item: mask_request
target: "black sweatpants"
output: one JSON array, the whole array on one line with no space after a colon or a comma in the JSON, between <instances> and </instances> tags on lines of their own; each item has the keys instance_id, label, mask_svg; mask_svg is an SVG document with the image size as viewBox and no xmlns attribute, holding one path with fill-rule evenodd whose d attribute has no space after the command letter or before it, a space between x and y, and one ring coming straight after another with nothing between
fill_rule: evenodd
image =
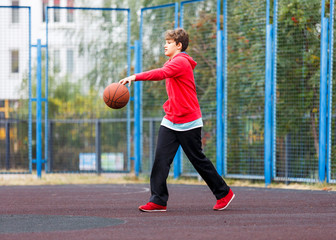
<instances>
[{"instance_id":1,"label":"black sweatpants","mask_svg":"<svg viewBox=\"0 0 336 240\"><path fill-rule=\"evenodd\" d=\"M175 131L160 125L155 158L150 178L151 196L149 201L163 206L167 206L168 196L169 196L166 182L172 162L179 146L181 145L186 155L194 167L209 187L217 199L221 199L227 195L230 189L222 178L217 172L215 168L209 159L207 159L202 150L201 133L201 127L186 131Z\"/></svg>"}]
</instances>

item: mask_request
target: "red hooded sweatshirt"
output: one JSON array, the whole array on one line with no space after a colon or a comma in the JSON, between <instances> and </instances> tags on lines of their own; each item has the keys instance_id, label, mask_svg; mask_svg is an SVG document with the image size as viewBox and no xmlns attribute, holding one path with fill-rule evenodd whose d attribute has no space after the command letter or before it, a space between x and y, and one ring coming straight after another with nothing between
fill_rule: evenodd
<instances>
[{"instance_id":1,"label":"red hooded sweatshirt","mask_svg":"<svg viewBox=\"0 0 336 240\"><path fill-rule=\"evenodd\" d=\"M136 74L136 81L143 80L161 80L166 79L166 89L168 97L168 100L164 103L163 108L166 114L165 118L172 122L177 124L186 123L196 120L202 117L200 107L198 102L194 78L193 71L197 64L188 54L182 52L167 61L162 68L160 68L145 72Z\"/></svg>"}]
</instances>

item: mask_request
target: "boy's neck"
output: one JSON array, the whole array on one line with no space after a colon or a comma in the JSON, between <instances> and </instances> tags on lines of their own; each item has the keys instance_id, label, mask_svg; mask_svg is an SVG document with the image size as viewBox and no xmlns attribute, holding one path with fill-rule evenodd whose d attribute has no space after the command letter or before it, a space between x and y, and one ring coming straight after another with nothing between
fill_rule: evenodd
<instances>
[{"instance_id":1,"label":"boy's neck","mask_svg":"<svg viewBox=\"0 0 336 240\"><path fill-rule=\"evenodd\" d=\"M172 59L177 55L180 53L181 53L181 51L177 51L169 58Z\"/></svg>"}]
</instances>

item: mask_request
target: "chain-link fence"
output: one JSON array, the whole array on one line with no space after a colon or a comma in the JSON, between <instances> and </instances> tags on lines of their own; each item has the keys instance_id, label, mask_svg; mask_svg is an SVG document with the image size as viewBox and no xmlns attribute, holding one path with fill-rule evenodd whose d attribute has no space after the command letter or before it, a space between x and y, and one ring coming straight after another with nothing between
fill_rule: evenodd
<instances>
[{"instance_id":1,"label":"chain-link fence","mask_svg":"<svg viewBox=\"0 0 336 240\"><path fill-rule=\"evenodd\" d=\"M189 46L186 52L198 63L194 72L197 92L202 111L204 121L203 136L203 146L206 154L215 164L216 158L215 139L216 105L216 31L215 13L216 5L215 1L186 1L179 4L170 4L142 9L142 21L140 26L142 43L142 70L145 71L161 67L167 60L163 50L165 40L164 37L166 30L182 27L189 33L190 39ZM150 171L153 161L154 149L157 133L157 129L164 114L162 107L167 98L164 81L144 82L143 89L143 118L153 117L158 119L154 121L149 121L149 126L146 122L143 126L143 154L142 171L145 173ZM195 175L197 173L185 155L182 153L182 175Z\"/></svg>"},{"instance_id":2,"label":"chain-link fence","mask_svg":"<svg viewBox=\"0 0 336 240\"><path fill-rule=\"evenodd\" d=\"M216 167L216 87L217 89L216 77L216 1L187 1L181 2L180 9L180 27L182 27L189 33L189 45L187 52L197 63L194 73L197 94L202 113L203 122L204 126L202 130L202 144L204 153L212 162ZM182 174L189 175L193 175L197 173L193 166L184 154L183 156Z\"/></svg>"},{"instance_id":3,"label":"chain-link fence","mask_svg":"<svg viewBox=\"0 0 336 240\"><path fill-rule=\"evenodd\" d=\"M264 103L265 99L264 95L265 73L265 32L266 0L259 0L255 1L227 1L227 51L227 104L227 145L226 168L225 172L230 176L235 177L261 178L264 174Z\"/></svg>"},{"instance_id":4,"label":"chain-link fence","mask_svg":"<svg viewBox=\"0 0 336 240\"><path fill-rule=\"evenodd\" d=\"M278 181L317 181L322 170L320 152L331 150L326 161L329 181L336 182L335 143L335 108L330 99L335 101L335 90L328 94L331 122L326 138L331 137L326 149L321 149L320 120L330 116L321 116L321 53L322 36L321 13L327 17L334 9L333 1L313 0L279 0L275 1L257 0L224 1L214 0L177 1L173 3L161 0L160 5L138 9L140 22L133 20L140 29L141 70L145 71L162 66L167 59L163 51L165 30L184 27L191 37L187 53L199 63L194 71L196 86L204 122L202 142L205 154L216 165L218 150L216 146L217 117L223 118L225 132L222 138L225 142L224 173L225 177L257 179L264 179L265 141L265 106L266 22L270 20L272 28L273 80L272 104L274 113L272 122L273 136L272 177ZM130 159L137 154L132 152L134 139L141 136L134 134L131 116L136 108L130 103L122 110L111 110L103 104L102 93L107 85L131 74L130 10L126 8L73 7L73 0L68 7L53 6L45 9L42 20L46 23L46 44L42 54L42 79L46 79L42 84L42 116L47 116L48 120L42 128L45 158L48 172L90 172L105 171L109 172L130 171L132 167ZM13 1L13 6L0 7L0 173L15 172L31 172L36 154L36 125L37 65L33 48L33 61L30 60L32 43L30 39L31 33L30 8L16 6L17 1ZM153 161L158 128L164 114L162 106L167 98L164 81L149 81L142 84L142 161L141 173L149 174ZM218 105L217 92L217 25L216 12L224 9L220 16L226 47L223 51L224 63L223 116L217 116ZM195 170L183 153L182 175L196 175ZM328 73L328 89L335 85L334 56L328 64L332 71ZM329 18L327 32L333 34L332 23ZM328 47L333 50L330 41L334 41L333 35L329 35ZM268 8L272 9L270 17L266 20ZM104 5L112 5L106 0ZM131 96L135 95L131 87Z\"/></svg>"},{"instance_id":5,"label":"chain-link fence","mask_svg":"<svg viewBox=\"0 0 336 240\"><path fill-rule=\"evenodd\" d=\"M318 178L319 119L319 96L320 74L320 29L318 26L321 20L321 1L316 0L312 1L289 1L283 0L279 2L278 13L277 46L277 71L276 78L277 82L276 95L276 161L274 177L278 179L293 180L305 179L305 181Z\"/></svg>"},{"instance_id":6,"label":"chain-link fence","mask_svg":"<svg viewBox=\"0 0 336 240\"><path fill-rule=\"evenodd\" d=\"M140 35L142 58L142 71L146 71L162 67L167 60L163 50L165 42L164 34L166 30L176 28L176 4L167 4L167 5L145 8L141 9ZM155 148L153 142L156 143L158 128L164 114L162 107L167 98L165 85L165 81L149 81L143 83L142 102L142 110L143 118L154 118L157 120L153 120L145 121L143 125L142 160L142 164L141 169L143 173L149 173L152 167Z\"/></svg>"},{"instance_id":7,"label":"chain-link fence","mask_svg":"<svg viewBox=\"0 0 336 240\"><path fill-rule=\"evenodd\" d=\"M49 129L49 141L48 154L50 163L47 169L52 172L67 171L73 172L92 171L130 171L130 120L128 116L130 105L120 110L109 109L103 102L102 95L104 88L112 82L116 82L128 75L130 70L130 28L129 9L103 8L47 7L47 33L48 55L48 115L50 120Z\"/></svg>"}]
</instances>

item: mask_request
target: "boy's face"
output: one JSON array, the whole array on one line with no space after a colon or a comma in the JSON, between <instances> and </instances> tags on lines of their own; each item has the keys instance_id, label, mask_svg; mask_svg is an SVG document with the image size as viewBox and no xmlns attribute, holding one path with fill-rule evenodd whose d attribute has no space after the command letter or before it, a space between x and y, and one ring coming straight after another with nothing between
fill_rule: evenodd
<instances>
[{"instance_id":1,"label":"boy's face","mask_svg":"<svg viewBox=\"0 0 336 240\"><path fill-rule=\"evenodd\" d=\"M167 39L165 45L164 44L165 55L171 58L172 58L176 55L181 52L182 46L182 44L180 43L176 44L176 42L172 39Z\"/></svg>"}]
</instances>

